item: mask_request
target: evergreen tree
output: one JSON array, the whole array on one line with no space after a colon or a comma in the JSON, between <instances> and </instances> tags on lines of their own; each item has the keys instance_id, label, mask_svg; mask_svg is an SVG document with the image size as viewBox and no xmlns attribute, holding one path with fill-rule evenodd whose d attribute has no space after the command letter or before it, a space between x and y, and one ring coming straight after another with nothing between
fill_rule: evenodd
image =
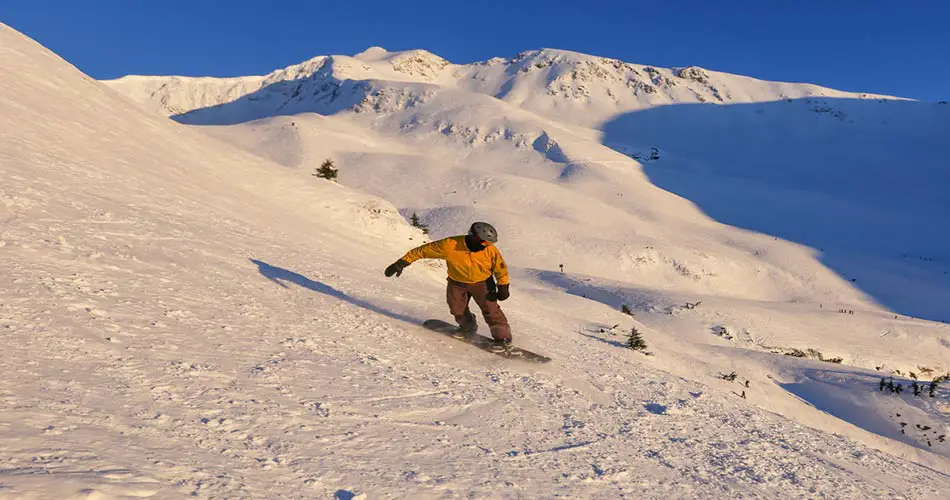
<instances>
[{"instance_id":1,"label":"evergreen tree","mask_svg":"<svg viewBox=\"0 0 950 500\"><path fill-rule=\"evenodd\" d=\"M627 348L640 351L646 349L647 345L644 340L642 334L635 328L637 327L632 327L631 331L628 338L626 345Z\"/></svg>"},{"instance_id":2,"label":"evergreen tree","mask_svg":"<svg viewBox=\"0 0 950 500\"><path fill-rule=\"evenodd\" d=\"M422 223L418 215L413 211L410 218L410 224L414 227L418 228L422 230L423 234L428 234L429 230L427 225Z\"/></svg>"},{"instance_id":3,"label":"evergreen tree","mask_svg":"<svg viewBox=\"0 0 950 500\"><path fill-rule=\"evenodd\" d=\"M886 385L887 385L886 382L885 378L882 377L880 381L879 388L879 390L883 392Z\"/></svg>"},{"instance_id":4,"label":"evergreen tree","mask_svg":"<svg viewBox=\"0 0 950 500\"><path fill-rule=\"evenodd\" d=\"M628 305L624 304L621 307L621 312L628 315L633 316L633 313L631 309Z\"/></svg>"},{"instance_id":5,"label":"evergreen tree","mask_svg":"<svg viewBox=\"0 0 950 500\"><path fill-rule=\"evenodd\" d=\"M919 395L921 391L920 385L918 384L916 380L915 379L912 383L912 389L914 396L919 396Z\"/></svg>"},{"instance_id":6,"label":"evergreen tree","mask_svg":"<svg viewBox=\"0 0 950 500\"><path fill-rule=\"evenodd\" d=\"M894 387L893 379L889 379L887 383L887 388L889 392L894 393L895 391L895 385Z\"/></svg>"},{"instance_id":7,"label":"evergreen tree","mask_svg":"<svg viewBox=\"0 0 950 500\"><path fill-rule=\"evenodd\" d=\"M928 392L930 397L932 398L936 397L936 392L938 385L937 379L933 379L929 385Z\"/></svg>"},{"instance_id":8,"label":"evergreen tree","mask_svg":"<svg viewBox=\"0 0 950 500\"><path fill-rule=\"evenodd\" d=\"M899 394L902 392L903 388L902 384L898 383L895 387L895 391L898 395Z\"/></svg>"},{"instance_id":9,"label":"evergreen tree","mask_svg":"<svg viewBox=\"0 0 950 500\"><path fill-rule=\"evenodd\" d=\"M334 167L334 162L328 158L321 165L313 174L314 176L336 182L336 179L338 175L338 169Z\"/></svg>"}]
</instances>

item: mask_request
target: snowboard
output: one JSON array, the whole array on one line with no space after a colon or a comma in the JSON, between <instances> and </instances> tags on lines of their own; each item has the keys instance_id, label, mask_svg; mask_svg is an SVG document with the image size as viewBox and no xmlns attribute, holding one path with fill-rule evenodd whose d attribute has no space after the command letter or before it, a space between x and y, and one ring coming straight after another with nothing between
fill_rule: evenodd
<instances>
[{"instance_id":1,"label":"snowboard","mask_svg":"<svg viewBox=\"0 0 950 500\"><path fill-rule=\"evenodd\" d=\"M458 326L438 319L429 319L424 322L423 326L428 329L445 335L478 348L484 351L504 357L538 363L544 363L549 362L551 358L514 346L510 346L507 350L499 350L493 349L493 344L491 339L477 334L467 335L460 333Z\"/></svg>"}]
</instances>

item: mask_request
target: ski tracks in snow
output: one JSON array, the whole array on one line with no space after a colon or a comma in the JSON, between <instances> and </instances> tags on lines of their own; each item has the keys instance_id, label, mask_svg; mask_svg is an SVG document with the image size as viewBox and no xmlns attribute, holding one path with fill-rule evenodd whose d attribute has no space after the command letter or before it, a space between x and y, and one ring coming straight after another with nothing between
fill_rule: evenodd
<instances>
[{"instance_id":1,"label":"ski tracks in snow","mask_svg":"<svg viewBox=\"0 0 950 500\"><path fill-rule=\"evenodd\" d=\"M62 278L20 265L9 282L22 298L4 303L0 310L10 341L1 369L13 375L0 384L0 430L4 435L0 471L0 494L68 497L96 491L104 497L164 496L329 497L341 490L385 496L455 497L459 496L718 497L808 497L831 492L839 498L878 498L935 497L950 486L948 477L709 392L709 388L656 371L624 349L580 340L575 345L551 332L552 366L540 367L499 359L422 329L301 286L276 286L248 264L235 263L236 275L218 274L214 286L194 278L144 281L127 275L116 297L105 284L121 280L92 270ZM44 303L68 304L52 322L38 314ZM360 285L350 282L336 285L360 297ZM148 298L147 289L162 285L162 298ZM318 269L308 275L323 280Z\"/></svg>"}]
</instances>

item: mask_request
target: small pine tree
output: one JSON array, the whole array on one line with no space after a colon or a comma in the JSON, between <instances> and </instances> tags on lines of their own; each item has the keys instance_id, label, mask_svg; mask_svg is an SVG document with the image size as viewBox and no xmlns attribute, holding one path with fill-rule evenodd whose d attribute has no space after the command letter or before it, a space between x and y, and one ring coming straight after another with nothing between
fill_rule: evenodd
<instances>
[{"instance_id":1,"label":"small pine tree","mask_svg":"<svg viewBox=\"0 0 950 500\"><path fill-rule=\"evenodd\" d=\"M919 396L919 395L921 391L920 385L918 384L916 380L914 380L911 385L914 396Z\"/></svg>"},{"instance_id":2,"label":"small pine tree","mask_svg":"<svg viewBox=\"0 0 950 500\"><path fill-rule=\"evenodd\" d=\"M628 315L633 316L633 313L631 309L628 305L624 304L621 307L621 312Z\"/></svg>"},{"instance_id":3,"label":"small pine tree","mask_svg":"<svg viewBox=\"0 0 950 500\"><path fill-rule=\"evenodd\" d=\"M338 169L334 167L334 162L328 158L321 165L313 174L314 176L336 182L336 179L338 175Z\"/></svg>"},{"instance_id":4,"label":"small pine tree","mask_svg":"<svg viewBox=\"0 0 950 500\"><path fill-rule=\"evenodd\" d=\"M895 385L895 391L898 395L899 394L901 393L903 389L903 385L899 383Z\"/></svg>"},{"instance_id":5,"label":"small pine tree","mask_svg":"<svg viewBox=\"0 0 950 500\"><path fill-rule=\"evenodd\" d=\"M879 388L879 390L883 392L887 384L885 378L882 377L880 381Z\"/></svg>"},{"instance_id":6,"label":"small pine tree","mask_svg":"<svg viewBox=\"0 0 950 500\"><path fill-rule=\"evenodd\" d=\"M421 229L423 233L427 235L429 231L428 225L422 223L418 215L414 211L410 218L410 224L414 227Z\"/></svg>"},{"instance_id":7,"label":"small pine tree","mask_svg":"<svg viewBox=\"0 0 950 500\"><path fill-rule=\"evenodd\" d=\"M637 327L632 327L631 331L628 338L626 345L627 348L640 351L646 349L647 345L642 335L636 328Z\"/></svg>"},{"instance_id":8,"label":"small pine tree","mask_svg":"<svg viewBox=\"0 0 950 500\"><path fill-rule=\"evenodd\" d=\"M929 397L934 398L936 397L936 391L938 386L938 382L935 378L929 385L928 389Z\"/></svg>"},{"instance_id":9,"label":"small pine tree","mask_svg":"<svg viewBox=\"0 0 950 500\"><path fill-rule=\"evenodd\" d=\"M895 391L895 385L894 387L893 379L889 379L887 383L887 388L889 392L894 393Z\"/></svg>"}]
</instances>

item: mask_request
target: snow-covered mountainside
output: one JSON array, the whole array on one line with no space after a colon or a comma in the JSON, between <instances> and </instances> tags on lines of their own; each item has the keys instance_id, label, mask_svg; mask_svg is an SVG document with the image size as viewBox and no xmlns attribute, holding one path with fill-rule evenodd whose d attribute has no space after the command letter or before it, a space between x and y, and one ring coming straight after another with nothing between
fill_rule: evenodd
<instances>
[{"instance_id":1,"label":"snow-covered mountainside","mask_svg":"<svg viewBox=\"0 0 950 500\"><path fill-rule=\"evenodd\" d=\"M941 498L950 488L948 384L914 395L910 373L924 384L950 369L946 324L892 314L819 260L819 250L712 220L692 203L656 186L645 173L674 153L663 147L656 161L603 145L611 121L652 105L625 94L613 111L603 104L582 121L583 105L553 105L562 95L531 96L517 76L531 56L460 68L422 51L392 54L374 48L353 58L318 58L274 76L222 80L131 78L100 84L12 29L0 24L0 260L0 328L5 340L0 363L0 497L33 498L183 496L261 498L443 497L714 498ZM383 278L381 269L427 237L404 220L417 211L436 237L459 232L478 219L494 222L513 275L512 298L504 303L519 345L552 356L554 362L537 367L487 354L419 327L424 318L445 318L443 268L415 263L397 279ZM313 178L311 171L328 155L341 167L340 184ZM632 326L645 334L649 356L621 347ZM231 124L188 128L136 106L111 88L184 123ZM879 388L881 376L909 388L899 395Z\"/></svg>"},{"instance_id":2,"label":"snow-covered mountainside","mask_svg":"<svg viewBox=\"0 0 950 500\"><path fill-rule=\"evenodd\" d=\"M805 292L809 300L873 301L903 315L950 322L950 235L943 229L950 220L950 206L943 191L950 178L945 158L950 156L950 106L832 90L813 85L769 82L692 67L667 70L565 51L545 49L468 65L454 65L424 50L392 53L373 48L355 56L323 56L259 77L223 79L168 77L128 77L106 83L145 105L187 124L242 124L258 119L314 113L334 119L306 128L290 127L301 119L248 125L258 132L244 134L233 128L222 135L244 137L230 142L290 166L309 165L319 160L304 154L305 149L318 156L334 151L314 136L355 122L354 137L366 137L370 127L396 145L414 139L441 165L413 172L417 176L443 175L447 157L482 155L491 149L493 170L504 175L526 176L523 165L542 157L550 164L527 176L536 179L555 179L557 188L590 189L593 183L577 181L582 177L608 175L592 165L613 165L628 172L615 181L595 183L608 191L593 193L611 212L617 209L615 186L645 173L653 184L689 200L718 221L798 243L819 251L818 273L828 268L861 290L865 298L829 291ZM730 262L705 263L685 275L715 275L720 279L704 281L716 294L745 295L760 269L742 269ZM401 181L371 170L361 157L359 173L350 180L379 182L375 194L424 210L442 209L446 200L436 196L423 201L413 187L402 191L410 197L400 202L389 187ZM659 224L646 224L642 215L655 211L658 204L676 203L663 193L659 202L640 192L624 212L641 216L616 230L648 233ZM585 263L579 270L596 274L588 263L623 260L625 253L616 248L607 255L582 253ZM675 228L683 210L664 210L664 232ZM782 273L811 274L810 265L782 262ZM432 154L432 138L449 147L445 155ZM682 234L659 240L682 249ZM643 281L639 267L637 281L655 287L669 280ZM697 250L709 254L712 244L704 240ZM639 161L618 161L615 151ZM598 231L583 220L575 221L589 231ZM725 263L729 271L709 268Z\"/></svg>"},{"instance_id":3,"label":"snow-covered mountainside","mask_svg":"<svg viewBox=\"0 0 950 500\"><path fill-rule=\"evenodd\" d=\"M216 124L227 118L245 121L256 115L290 114L303 111L327 111L335 108L376 104L380 86L404 89L408 105L425 96L425 85L458 89L484 94L550 118L584 126L596 126L619 113L677 103L712 103L730 104L814 97L879 99L885 96L842 92L813 85L770 82L693 67L669 69L634 64L562 50L548 49L524 52L511 59L498 58L466 65L456 65L424 50L391 52L375 47L354 56L322 56L261 76L229 78L161 77L129 76L105 83L167 115L175 115L243 100L244 114L197 114L179 119L186 123L201 123L203 115ZM410 88L391 85L398 82L424 85Z\"/></svg>"}]
</instances>

